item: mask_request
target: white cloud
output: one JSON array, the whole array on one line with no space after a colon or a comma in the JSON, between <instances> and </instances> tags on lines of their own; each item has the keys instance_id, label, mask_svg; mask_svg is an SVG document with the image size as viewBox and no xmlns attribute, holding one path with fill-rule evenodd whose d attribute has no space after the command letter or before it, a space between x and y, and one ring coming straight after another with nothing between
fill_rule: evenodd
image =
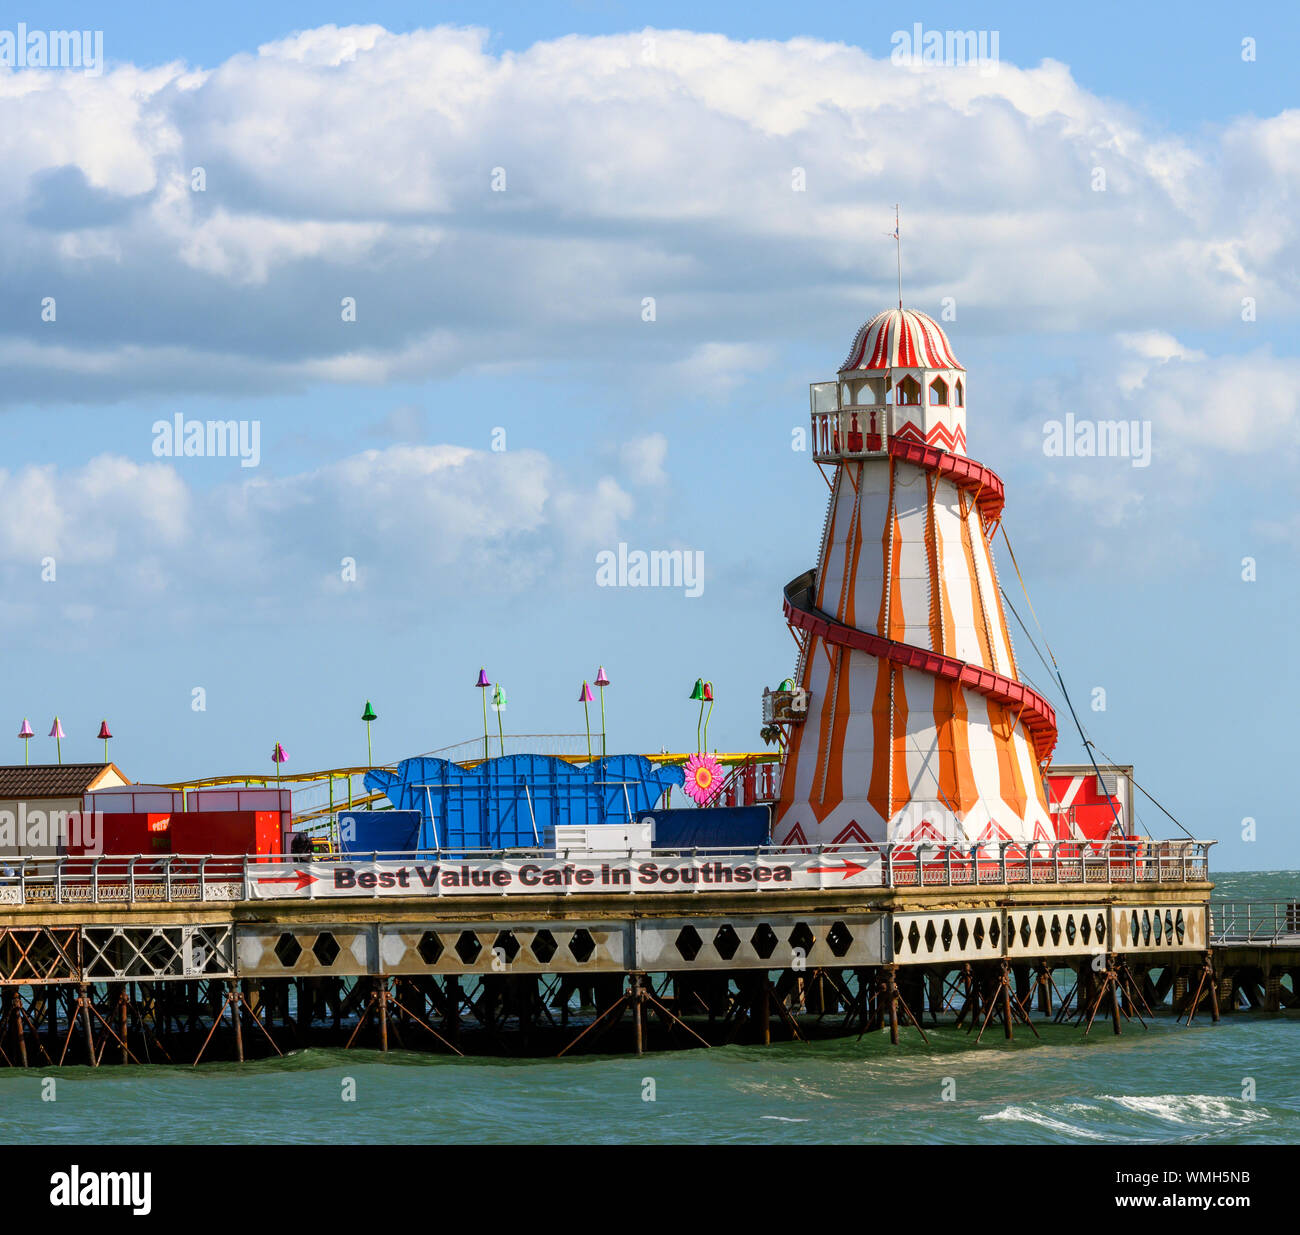
<instances>
[{"instance_id":1,"label":"white cloud","mask_svg":"<svg viewBox=\"0 0 1300 1235\"><path fill-rule=\"evenodd\" d=\"M176 548L183 543L191 528L191 497L173 469L163 464L141 464L115 456L100 456L68 475L51 465L28 466L12 471L0 471L0 503L8 514L0 535L0 558L31 565L33 578L43 557L54 557L57 570L69 566L100 565L123 554L119 566L128 566L133 551L140 547Z\"/></svg>"},{"instance_id":2,"label":"white cloud","mask_svg":"<svg viewBox=\"0 0 1300 1235\"><path fill-rule=\"evenodd\" d=\"M118 65L103 76L0 74L0 223L12 240L7 282L16 304L61 289L59 325L10 319L0 349L14 357L5 389L9 400L118 399L139 391L275 391L319 380L366 383L427 377L490 364L538 364L557 354L595 365L633 367L722 398L784 343L816 341L838 351L858 318L890 298L893 256L882 234L903 199L906 298L924 308L955 295L966 323L1014 323L1016 331L1206 329L1238 321L1241 296L1256 296L1276 321L1296 313L1300 112L1240 120L1215 133L1169 134L1078 85L1058 61L997 72L904 70L855 48L803 38L783 43L672 31L558 39L494 56L484 31L442 28L399 35L371 26L306 31L204 69ZM653 331L639 321L643 296L660 304ZM341 297L357 297L358 322L340 323ZM1091 191L1092 168L1106 169L1106 192ZM190 191L192 168L204 168L207 191ZM506 170L506 192L490 188L496 167ZM806 192L791 191L794 168L805 172Z\"/></svg>"},{"instance_id":3,"label":"white cloud","mask_svg":"<svg viewBox=\"0 0 1300 1235\"><path fill-rule=\"evenodd\" d=\"M0 533L0 559L17 612L26 600L92 605L99 613L130 612L155 593L167 592L169 618L239 597L239 608L296 604L306 611L327 600L372 604L379 613L418 611L436 597L460 605L477 594L545 588L547 576L589 569L589 546L615 541L636 505L611 477L602 478L589 488L569 483L546 455L526 449L494 454L450 445L395 445L359 453L314 470L282 477L236 471L238 479L203 488L192 486L184 459L141 465L116 455L100 455L78 469L32 466L0 472L0 501L10 516ZM54 556L59 574L53 586L39 582L40 558ZM356 583L343 580L345 557L356 561Z\"/></svg>"},{"instance_id":4,"label":"white cloud","mask_svg":"<svg viewBox=\"0 0 1300 1235\"><path fill-rule=\"evenodd\" d=\"M751 344L708 342L693 348L689 355L671 366L675 381L690 391L714 399L724 399L749 377L766 366L768 358L763 348Z\"/></svg>"},{"instance_id":5,"label":"white cloud","mask_svg":"<svg viewBox=\"0 0 1300 1235\"><path fill-rule=\"evenodd\" d=\"M1141 584L1178 566L1185 572L1220 554L1246 553L1254 532L1278 539L1286 524L1270 513L1287 500L1288 478L1300 464L1300 358L1282 358L1261 347L1242 354L1211 354L1161 331L1115 335L1113 345L1095 349L1088 369L1039 382L1024 399L1020 457L993 461L1009 479L1008 525L1014 537L1038 545L1038 570L1084 576L1086 566L1108 579L1128 578ZM1105 433L1107 441L1129 442L1129 455L1087 456L1047 448L1070 425L1077 434L1084 423L1091 426L1095 441L1103 440L1103 425L1127 425L1126 434ZM1025 524L1015 511L1035 508L1053 511L1053 519ZM1227 551L1218 546L1225 538L1233 544Z\"/></svg>"},{"instance_id":6,"label":"white cloud","mask_svg":"<svg viewBox=\"0 0 1300 1235\"><path fill-rule=\"evenodd\" d=\"M636 437L624 443L619 452L620 460L632 483L643 486L658 486L667 482L667 474L665 469L668 447L667 437L658 432Z\"/></svg>"}]
</instances>

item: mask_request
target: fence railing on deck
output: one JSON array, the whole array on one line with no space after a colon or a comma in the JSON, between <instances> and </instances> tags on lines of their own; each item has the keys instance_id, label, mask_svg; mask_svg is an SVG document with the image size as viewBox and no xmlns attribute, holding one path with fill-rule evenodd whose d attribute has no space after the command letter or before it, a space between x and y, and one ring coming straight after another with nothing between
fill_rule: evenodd
<instances>
[{"instance_id":1,"label":"fence railing on deck","mask_svg":"<svg viewBox=\"0 0 1300 1235\"><path fill-rule=\"evenodd\" d=\"M440 879L426 880L429 869L455 867L471 886L505 896L546 893L552 881L522 876L524 871L561 870L598 872L563 880L565 893L597 890L629 893L708 890L709 884L763 891L891 887L1017 885L1115 885L1145 883L1199 883L1209 879L1208 851L1212 842L1150 842L1127 840L1087 844L1071 841L1028 845L1006 842L970 847L919 845L692 848L594 851L589 849L434 850L406 853L263 855L108 855L97 857L36 857L0 859L0 906L39 904L190 903L344 895L369 896L384 888L428 895L450 895ZM1239 938L1270 938L1296 927L1297 906L1279 901L1269 917L1257 908L1225 908L1222 929ZM355 886L335 874L347 867L368 872ZM670 878L645 878L646 866L678 872ZM775 878L751 876L759 867L784 872ZM738 871L743 865L750 875L723 878L723 869ZM609 880L612 868L627 869L629 878ZM504 882L494 883L494 872L513 872Z\"/></svg>"},{"instance_id":2,"label":"fence railing on deck","mask_svg":"<svg viewBox=\"0 0 1300 1235\"><path fill-rule=\"evenodd\" d=\"M1300 944L1300 900L1280 901L1261 901L1217 900L1211 902L1211 942L1224 944L1241 943L1274 944L1288 942Z\"/></svg>"}]
</instances>

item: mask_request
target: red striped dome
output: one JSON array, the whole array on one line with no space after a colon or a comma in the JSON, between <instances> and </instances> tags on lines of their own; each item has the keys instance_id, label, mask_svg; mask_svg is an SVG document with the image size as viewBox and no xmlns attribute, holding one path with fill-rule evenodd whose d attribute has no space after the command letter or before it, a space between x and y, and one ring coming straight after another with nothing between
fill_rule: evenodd
<instances>
[{"instance_id":1,"label":"red striped dome","mask_svg":"<svg viewBox=\"0 0 1300 1235\"><path fill-rule=\"evenodd\" d=\"M879 313L859 329L848 358L838 371L893 368L946 369L965 369L955 357L944 331L931 317L918 311L905 309L891 309Z\"/></svg>"}]
</instances>

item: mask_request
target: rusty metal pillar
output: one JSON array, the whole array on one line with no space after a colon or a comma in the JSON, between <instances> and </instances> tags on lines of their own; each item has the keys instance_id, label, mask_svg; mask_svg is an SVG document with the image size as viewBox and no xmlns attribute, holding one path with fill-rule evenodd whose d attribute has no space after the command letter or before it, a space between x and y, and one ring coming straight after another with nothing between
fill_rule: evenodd
<instances>
[{"instance_id":1,"label":"rusty metal pillar","mask_svg":"<svg viewBox=\"0 0 1300 1235\"><path fill-rule=\"evenodd\" d=\"M120 1052L119 1057L120 1063L125 1064L129 1062L129 1052L127 1044L128 1030L129 983L123 983L118 999Z\"/></svg>"},{"instance_id":2,"label":"rusty metal pillar","mask_svg":"<svg viewBox=\"0 0 1300 1235\"><path fill-rule=\"evenodd\" d=\"M446 978L445 989L445 1022L451 1042L458 1046L460 1034L460 1001L461 995L459 977L454 974Z\"/></svg>"},{"instance_id":3,"label":"rusty metal pillar","mask_svg":"<svg viewBox=\"0 0 1300 1235\"><path fill-rule=\"evenodd\" d=\"M891 1044L897 1046L899 1042L898 1002L899 996L896 980L898 966L893 964L882 966L885 988L885 996L887 1000Z\"/></svg>"},{"instance_id":4,"label":"rusty metal pillar","mask_svg":"<svg viewBox=\"0 0 1300 1235\"><path fill-rule=\"evenodd\" d=\"M90 1006L85 983L78 983L78 1005L81 1016L83 1032L86 1040L89 1057L93 1067L99 1067L98 1056L95 1047L90 1015Z\"/></svg>"},{"instance_id":5,"label":"rusty metal pillar","mask_svg":"<svg viewBox=\"0 0 1300 1235\"><path fill-rule=\"evenodd\" d=\"M379 1015L380 1049L384 1052L388 1052L388 992L387 979L379 976L376 980L378 987L378 1009Z\"/></svg>"},{"instance_id":6,"label":"rusty metal pillar","mask_svg":"<svg viewBox=\"0 0 1300 1235\"><path fill-rule=\"evenodd\" d=\"M1002 1002L1001 1012L1004 1025L1004 1038L1008 1041L1013 1040L1013 1030L1011 1000L1012 996L1010 966L1005 958L1000 961L999 982L1001 988Z\"/></svg>"},{"instance_id":7,"label":"rusty metal pillar","mask_svg":"<svg viewBox=\"0 0 1300 1235\"><path fill-rule=\"evenodd\" d=\"M1119 958L1113 955L1108 955L1107 960L1106 982L1109 986L1110 1004L1113 1034L1119 1036L1121 1032L1119 997L1120 986L1117 968Z\"/></svg>"},{"instance_id":8,"label":"rusty metal pillar","mask_svg":"<svg viewBox=\"0 0 1300 1235\"><path fill-rule=\"evenodd\" d=\"M1041 1014L1048 1015L1052 1014L1051 999L1051 970L1047 960L1039 960L1037 968L1037 995L1038 1009Z\"/></svg>"},{"instance_id":9,"label":"rusty metal pillar","mask_svg":"<svg viewBox=\"0 0 1300 1235\"><path fill-rule=\"evenodd\" d=\"M11 1013L17 1038L18 1053L21 1066L25 1068L29 1067L25 1031L25 1027L20 995L18 986L14 986L11 991Z\"/></svg>"},{"instance_id":10,"label":"rusty metal pillar","mask_svg":"<svg viewBox=\"0 0 1300 1235\"><path fill-rule=\"evenodd\" d=\"M638 1056L642 1055L644 1050L643 1031L643 1015L641 977L639 973L633 973L630 977L630 992L631 998L634 1030L635 1052Z\"/></svg>"},{"instance_id":11,"label":"rusty metal pillar","mask_svg":"<svg viewBox=\"0 0 1300 1235\"><path fill-rule=\"evenodd\" d=\"M944 1006L945 976L944 971L936 969L931 969L926 976L928 987L928 1000L932 1021L936 1027L939 1023L939 1016Z\"/></svg>"},{"instance_id":12,"label":"rusty metal pillar","mask_svg":"<svg viewBox=\"0 0 1300 1235\"><path fill-rule=\"evenodd\" d=\"M236 978L232 983L232 996L231 1001L232 1019L237 1062L244 1063L244 1052L242 1032L242 1014L243 1008L242 981Z\"/></svg>"}]
</instances>

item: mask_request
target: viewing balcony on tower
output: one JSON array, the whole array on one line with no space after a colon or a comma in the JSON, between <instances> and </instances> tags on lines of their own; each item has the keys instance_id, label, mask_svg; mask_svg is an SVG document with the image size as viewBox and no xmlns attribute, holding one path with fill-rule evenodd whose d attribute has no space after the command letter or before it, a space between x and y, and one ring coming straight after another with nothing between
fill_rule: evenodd
<instances>
[{"instance_id":1,"label":"viewing balcony on tower","mask_svg":"<svg viewBox=\"0 0 1300 1235\"><path fill-rule=\"evenodd\" d=\"M896 408L883 402L855 402L859 396L852 391L849 383L833 382L812 383L810 390L812 447L814 460L820 463L834 463L843 460L887 455L889 439L892 435ZM869 400L873 392L863 391Z\"/></svg>"}]
</instances>

